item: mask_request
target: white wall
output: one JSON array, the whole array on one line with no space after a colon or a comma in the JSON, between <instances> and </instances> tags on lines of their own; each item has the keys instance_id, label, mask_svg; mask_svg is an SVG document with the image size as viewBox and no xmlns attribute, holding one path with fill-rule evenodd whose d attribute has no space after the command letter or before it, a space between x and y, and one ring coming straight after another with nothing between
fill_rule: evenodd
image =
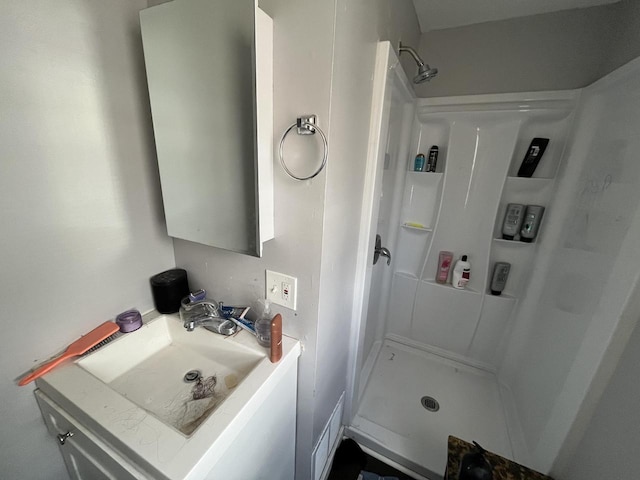
<instances>
[{"instance_id":1,"label":"white wall","mask_svg":"<svg viewBox=\"0 0 640 480\"><path fill-rule=\"evenodd\" d=\"M138 11L146 6L145 0L87 0L35 1L5 0L0 7L0 54L3 64L0 79L0 157L0 220L4 228L0 240L1 265L0 296L4 326L0 339L1 397L0 465L3 479L46 478L66 478L66 473L54 439L48 435L34 399L32 386L16 387L15 378L105 320L130 307L153 308L147 278L174 265L172 242L165 234L138 24Z\"/></svg>"},{"instance_id":2,"label":"white wall","mask_svg":"<svg viewBox=\"0 0 640 480\"><path fill-rule=\"evenodd\" d=\"M566 157L566 164L561 173L556 209L548 212L544 224L546 241L541 245L540 258L547 259L532 270L530 288L520 307L500 375L511 387L519 412L533 467L547 472L555 465L557 454L573 430L584 428L585 415L577 416L580 408L598 396L602 389L603 376L598 374L605 362L611 362L605 349L621 350L628 337L620 332L628 332L640 315L640 304L634 296L634 287L640 279L640 253L637 248L637 239L640 235L640 165L636 159L640 143L637 132L640 127L640 59L636 59L583 91L576 119L576 132Z\"/></svg>"},{"instance_id":3,"label":"white wall","mask_svg":"<svg viewBox=\"0 0 640 480\"><path fill-rule=\"evenodd\" d=\"M608 69L615 36L621 18L619 4L570 10L427 32L421 36L419 52L425 62L439 69L439 75L430 82L421 84L415 89L419 97L433 97L457 95L573 89L587 86L631 58Z\"/></svg>"},{"instance_id":4,"label":"white wall","mask_svg":"<svg viewBox=\"0 0 640 480\"><path fill-rule=\"evenodd\" d=\"M640 458L638 454L638 426L640 422L640 382L638 382L638 367L640 363L640 327L636 327L631 337L618 366L598 405L594 416L582 441L578 444L576 452L566 470L556 475L558 480L598 480L607 478L616 479L636 479L640 470Z\"/></svg>"},{"instance_id":5,"label":"white wall","mask_svg":"<svg viewBox=\"0 0 640 480\"><path fill-rule=\"evenodd\" d=\"M640 56L640 3L636 0L623 0L614 5L616 18L615 25L607 30L607 36L610 40L610 47L603 64L602 71L602 75L609 73L637 57Z\"/></svg>"},{"instance_id":6,"label":"white wall","mask_svg":"<svg viewBox=\"0 0 640 480\"><path fill-rule=\"evenodd\" d=\"M397 46L400 40L410 42L417 39L419 29L413 5L410 1L399 1L338 0L337 5L331 108L330 162L327 168L320 287L315 407L314 412L314 439L320 434L342 393L347 388L346 377L349 353L351 322L360 221L369 137L374 67L378 41L390 39L392 46Z\"/></svg>"},{"instance_id":7,"label":"white wall","mask_svg":"<svg viewBox=\"0 0 640 480\"><path fill-rule=\"evenodd\" d=\"M302 182L291 180L276 163L275 176L275 239L265 244L263 258L257 259L183 241L175 241L177 264L189 270L194 286L207 288L214 297L229 302L243 302L264 296L264 269L270 269L296 276L298 280L298 312L273 307L284 315L284 332L302 340L305 349L301 358L298 389L297 464L298 478L310 478L312 449L346 384L349 332L356 250L366 154L376 42L380 38L392 39L396 43L402 37L417 42L420 35L410 0L400 2L382 1L294 2L283 0L262 0L259 5L274 18L274 137L277 144L283 131L301 114L315 113L329 138L330 154L326 170L313 180ZM310 163L316 163L319 153L293 139L290 149L307 148Z\"/></svg>"},{"instance_id":8,"label":"white wall","mask_svg":"<svg viewBox=\"0 0 640 480\"><path fill-rule=\"evenodd\" d=\"M313 418L317 329L325 181L325 172L310 181L301 182L290 179L277 164L274 174L275 208L275 239L265 243L262 258L255 258L179 240L175 241L176 263L189 271L192 288L205 287L212 297L229 303L244 304L258 298L264 298L264 270L269 269L298 277L298 309L296 313L282 308L284 332L301 340L305 348L299 363L297 441L297 464L299 478L310 478ZM320 127L330 136L330 104L335 8L335 2L292 2L284 0L267 0L259 4L274 19L274 135L276 146L282 133L299 115L314 113L318 116ZM296 144L288 144L289 149L294 150ZM305 137L305 143L310 143L313 139Z\"/></svg>"}]
</instances>

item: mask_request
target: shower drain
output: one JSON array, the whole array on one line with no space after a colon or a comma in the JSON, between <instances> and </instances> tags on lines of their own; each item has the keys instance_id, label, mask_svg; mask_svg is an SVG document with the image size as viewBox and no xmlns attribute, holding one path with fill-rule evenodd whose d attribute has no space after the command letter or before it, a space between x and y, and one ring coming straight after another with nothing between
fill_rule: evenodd
<instances>
[{"instance_id":1,"label":"shower drain","mask_svg":"<svg viewBox=\"0 0 640 480\"><path fill-rule=\"evenodd\" d=\"M439 410L440 407L438 402L433 397L427 396L423 396L421 399L421 403L424 408L429 411L435 412Z\"/></svg>"}]
</instances>

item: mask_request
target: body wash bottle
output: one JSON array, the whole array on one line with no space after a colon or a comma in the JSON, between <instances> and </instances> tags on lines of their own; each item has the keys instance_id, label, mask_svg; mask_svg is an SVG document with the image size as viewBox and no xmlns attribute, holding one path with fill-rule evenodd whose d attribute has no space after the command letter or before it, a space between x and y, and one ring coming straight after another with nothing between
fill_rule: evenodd
<instances>
[{"instance_id":1,"label":"body wash bottle","mask_svg":"<svg viewBox=\"0 0 640 480\"><path fill-rule=\"evenodd\" d=\"M531 244L537 236L541 220L545 209L543 206L533 205L527 205L524 217L524 221L520 233L520 240Z\"/></svg>"},{"instance_id":2,"label":"body wash bottle","mask_svg":"<svg viewBox=\"0 0 640 480\"><path fill-rule=\"evenodd\" d=\"M525 208L524 205L518 204L508 204L503 223L502 230L502 238L506 240L514 240L516 235L519 233L524 216L524 212Z\"/></svg>"},{"instance_id":3,"label":"body wash bottle","mask_svg":"<svg viewBox=\"0 0 640 480\"><path fill-rule=\"evenodd\" d=\"M463 255L460 260L456 262L453 272L452 285L454 288L461 289L465 288L470 279L470 272L471 266L469 262L467 261L468 257L467 255Z\"/></svg>"},{"instance_id":4,"label":"body wash bottle","mask_svg":"<svg viewBox=\"0 0 640 480\"><path fill-rule=\"evenodd\" d=\"M436 276L436 282L442 284L446 284L449 276L450 267L453 260L453 253L449 251L441 251L439 254L438 270Z\"/></svg>"},{"instance_id":5,"label":"body wash bottle","mask_svg":"<svg viewBox=\"0 0 640 480\"><path fill-rule=\"evenodd\" d=\"M491 282L490 287L490 291L492 295L500 295L505 288L509 273L510 272L511 264L507 262L496 262L495 264Z\"/></svg>"}]
</instances>

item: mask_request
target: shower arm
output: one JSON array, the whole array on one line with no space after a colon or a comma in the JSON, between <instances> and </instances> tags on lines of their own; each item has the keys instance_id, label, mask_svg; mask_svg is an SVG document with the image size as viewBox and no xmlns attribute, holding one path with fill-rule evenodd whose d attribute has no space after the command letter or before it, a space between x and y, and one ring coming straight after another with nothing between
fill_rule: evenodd
<instances>
[{"instance_id":1,"label":"shower arm","mask_svg":"<svg viewBox=\"0 0 640 480\"><path fill-rule=\"evenodd\" d=\"M399 55L403 52L407 52L413 57L415 61L418 65L418 67L425 67L425 64L414 49L412 47L408 46L403 46L401 42L400 41L399 48Z\"/></svg>"}]
</instances>

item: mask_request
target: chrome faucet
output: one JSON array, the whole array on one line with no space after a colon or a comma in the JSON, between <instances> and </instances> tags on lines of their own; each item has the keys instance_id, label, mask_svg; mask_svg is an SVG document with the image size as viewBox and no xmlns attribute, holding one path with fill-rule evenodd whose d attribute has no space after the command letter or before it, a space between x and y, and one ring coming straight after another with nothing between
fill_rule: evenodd
<instances>
[{"instance_id":1,"label":"chrome faucet","mask_svg":"<svg viewBox=\"0 0 640 480\"><path fill-rule=\"evenodd\" d=\"M217 303L213 301L205 300L192 301L189 297L185 297L181 303L180 312L180 316L185 329L190 332L196 328L201 326L213 332L224 335L231 335L237 332L238 326L232 321L220 316L219 308Z\"/></svg>"}]
</instances>

